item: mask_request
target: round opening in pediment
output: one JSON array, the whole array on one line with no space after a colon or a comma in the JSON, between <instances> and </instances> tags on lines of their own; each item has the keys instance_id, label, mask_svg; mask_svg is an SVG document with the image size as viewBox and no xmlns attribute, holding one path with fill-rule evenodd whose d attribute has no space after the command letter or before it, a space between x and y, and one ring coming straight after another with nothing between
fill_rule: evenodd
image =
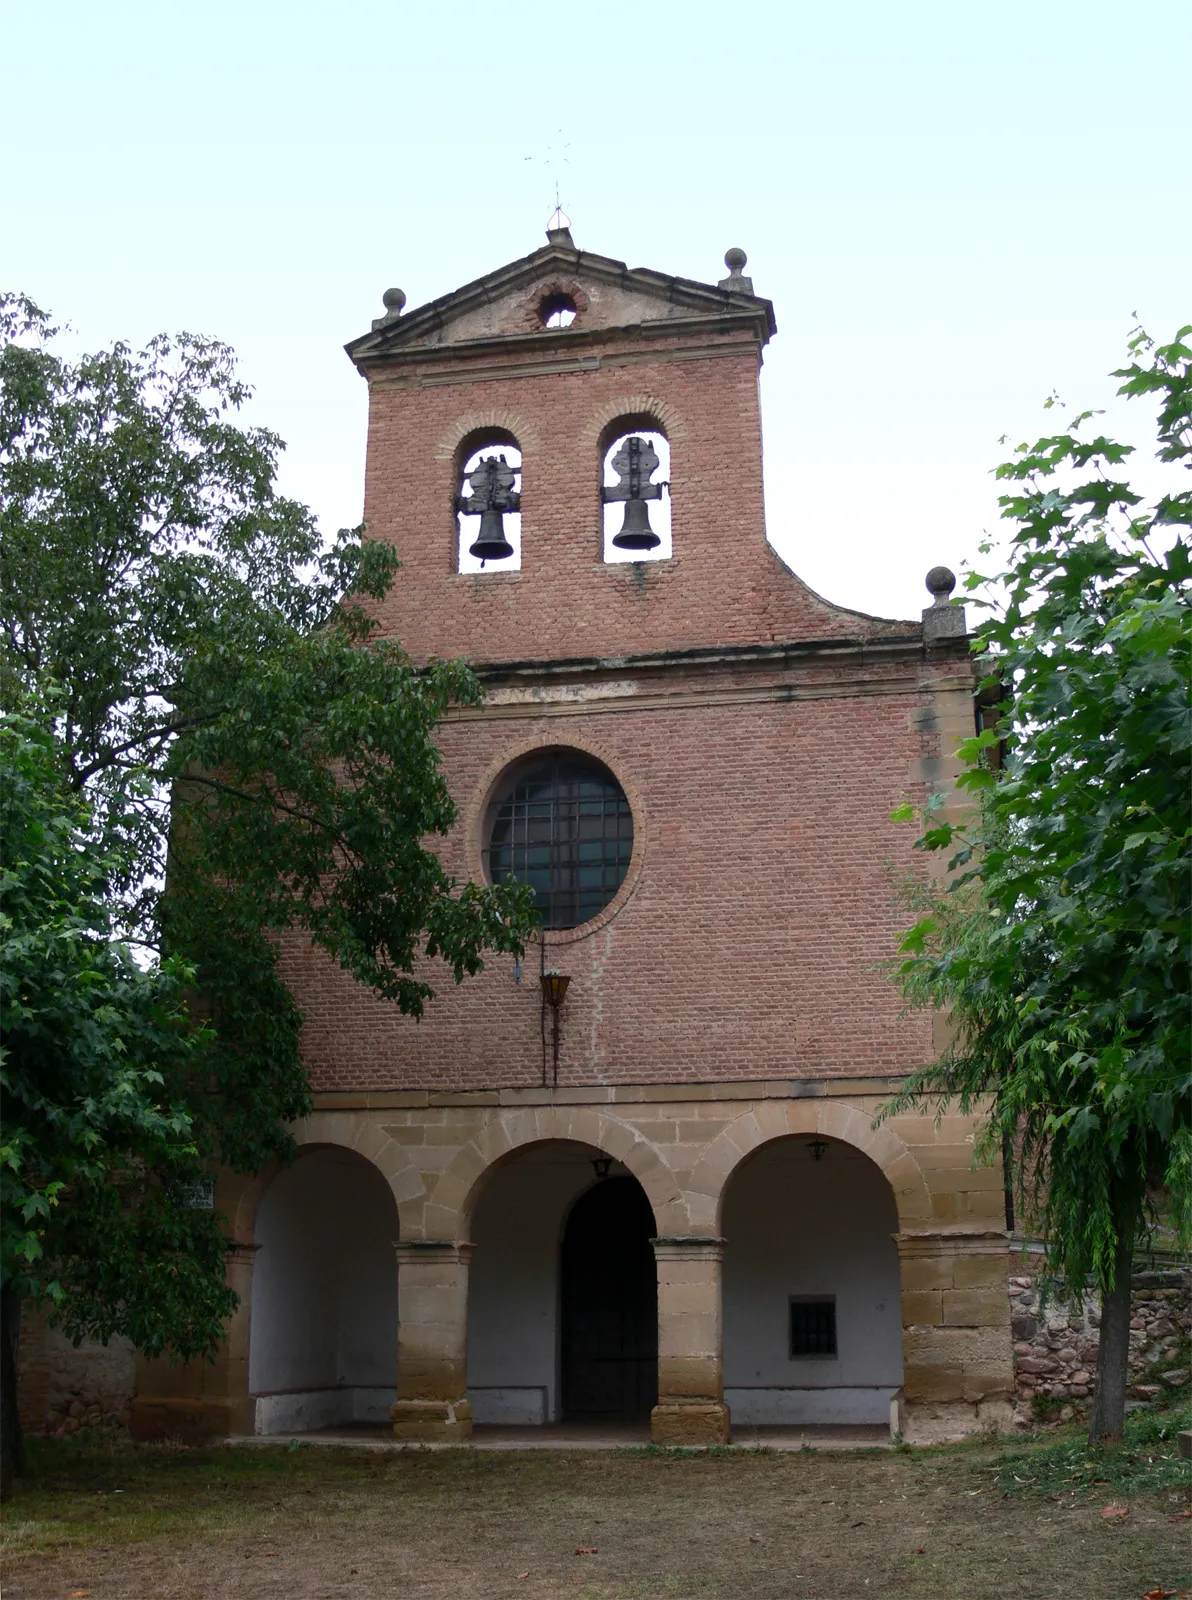
<instances>
[{"instance_id":1,"label":"round opening in pediment","mask_svg":"<svg viewBox=\"0 0 1192 1600\"><path fill-rule=\"evenodd\" d=\"M569 327L575 320L578 313L577 302L571 294L560 290L553 290L541 298L538 307L538 316L543 328L556 329Z\"/></svg>"}]
</instances>

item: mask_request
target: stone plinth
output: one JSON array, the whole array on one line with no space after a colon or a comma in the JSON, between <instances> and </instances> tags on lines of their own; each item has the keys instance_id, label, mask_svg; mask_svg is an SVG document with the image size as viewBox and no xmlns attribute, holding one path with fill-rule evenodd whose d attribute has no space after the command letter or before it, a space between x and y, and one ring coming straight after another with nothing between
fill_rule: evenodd
<instances>
[{"instance_id":1,"label":"stone plinth","mask_svg":"<svg viewBox=\"0 0 1192 1600\"><path fill-rule=\"evenodd\" d=\"M250 1435L255 1432L255 1402L249 1392L249 1355L251 1332L252 1275L256 1248L249 1242L231 1244L225 1256L226 1281L240 1299L228 1325L225 1339L213 1362L197 1361L174 1364L165 1359L140 1358L137 1371L137 1395L131 1402L129 1430L134 1439L178 1438L191 1445L229 1436Z\"/></svg>"},{"instance_id":2,"label":"stone plinth","mask_svg":"<svg viewBox=\"0 0 1192 1600\"><path fill-rule=\"evenodd\" d=\"M1006 1233L990 1231L981 1233L946 1232L898 1235L903 1307L904 1378L899 1420L906 1439L921 1442L963 1434L982 1426L1008 1427L1012 1413L1013 1377L1008 1311Z\"/></svg>"},{"instance_id":3,"label":"stone plinth","mask_svg":"<svg viewBox=\"0 0 1192 1600\"><path fill-rule=\"evenodd\" d=\"M718 1238L673 1236L653 1240L658 1272L658 1403L651 1415L651 1436L657 1444L706 1445L728 1442L731 1420L723 1398L721 1311L721 1275L724 1240Z\"/></svg>"},{"instance_id":4,"label":"stone plinth","mask_svg":"<svg viewBox=\"0 0 1192 1600\"><path fill-rule=\"evenodd\" d=\"M394 1437L406 1441L461 1442L472 1435L471 1407L466 1397L466 1327L470 1244L438 1240L416 1240L397 1244L399 1312L398 1369L398 1398L391 1410Z\"/></svg>"}]
</instances>

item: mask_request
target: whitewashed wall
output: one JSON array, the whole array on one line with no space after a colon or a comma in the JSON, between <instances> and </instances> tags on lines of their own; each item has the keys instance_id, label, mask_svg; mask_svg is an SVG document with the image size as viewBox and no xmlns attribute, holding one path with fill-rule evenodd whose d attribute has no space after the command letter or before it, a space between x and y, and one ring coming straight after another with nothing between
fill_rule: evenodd
<instances>
[{"instance_id":1,"label":"whitewashed wall","mask_svg":"<svg viewBox=\"0 0 1192 1600\"><path fill-rule=\"evenodd\" d=\"M398 1236L398 1215L388 1184L371 1164L347 1149L323 1147L303 1154L273 1181L262 1200L256 1222L251 1324L250 1389L257 1398L257 1433L301 1431L342 1423L386 1420L396 1393L397 1329L397 1274L394 1244Z\"/></svg>"},{"instance_id":2,"label":"whitewashed wall","mask_svg":"<svg viewBox=\"0 0 1192 1600\"><path fill-rule=\"evenodd\" d=\"M479 1198L470 1232L475 1248L469 1271L468 1345L468 1393L475 1421L528 1424L555 1421L559 1415L559 1253L566 1217L574 1200L595 1181L591 1159L600 1152L581 1145L554 1143L531 1149L495 1173ZM625 1172L614 1162L612 1173Z\"/></svg>"},{"instance_id":3,"label":"whitewashed wall","mask_svg":"<svg viewBox=\"0 0 1192 1600\"><path fill-rule=\"evenodd\" d=\"M820 1162L814 1162L803 1139L779 1141L762 1149L731 1178L725 1201L721 1230L726 1238L723 1291L725 1387L733 1424L888 1423L890 1399L903 1380L899 1265L893 1235L899 1226L894 1198L881 1171L863 1155L832 1141ZM836 1297L838 1357L792 1359L789 1353L789 1301L792 1296Z\"/></svg>"}]
</instances>

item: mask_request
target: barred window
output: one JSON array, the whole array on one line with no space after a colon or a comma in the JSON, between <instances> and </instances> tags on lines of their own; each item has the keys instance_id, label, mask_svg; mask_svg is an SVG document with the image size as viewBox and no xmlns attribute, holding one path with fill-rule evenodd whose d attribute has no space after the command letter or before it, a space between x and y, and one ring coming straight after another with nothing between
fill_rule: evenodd
<instances>
[{"instance_id":1,"label":"barred window","mask_svg":"<svg viewBox=\"0 0 1192 1600\"><path fill-rule=\"evenodd\" d=\"M612 900L625 877L632 856L633 822L628 800L613 774L602 764L577 752L560 750L519 767L503 790L499 791L492 812L487 847L487 871L494 882L512 877L531 886L543 925L553 930L575 927L593 918Z\"/></svg>"},{"instance_id":2,"label":"barred window","mask_svg":"<svg viewBox=\"0 0 1192 1600\"><path fill-rule=\"evenodd\" d=\"M837 1353L836 1307L834 1298L814 1299L792 1298L790 1302L790 1357L835 1357Z\"/></svg>"}]
</instances>

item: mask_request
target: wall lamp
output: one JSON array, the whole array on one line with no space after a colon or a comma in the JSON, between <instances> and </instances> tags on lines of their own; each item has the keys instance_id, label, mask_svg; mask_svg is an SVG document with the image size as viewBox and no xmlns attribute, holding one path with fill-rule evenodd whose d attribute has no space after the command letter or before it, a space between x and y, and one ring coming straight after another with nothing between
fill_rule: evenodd
<instances>
[{"instance_id":1,"label":"wall lamp","mask_svg":"<svg viewBox=\"0 0 1192 1600\"><path fill-rule=\"evenodd\" d=\"M558 1079L560 1032L560 1010L571 980L569 976L554 970L546 970L541 975L541 982L544 1006L550 1006L552 1017L553 1084L557 1086Z\"/></svg>"},{"instance_id":2,"label":"wall lamp","mask_svg":"<svg viewBox=\"0 0 1192 1600\"><path fill-rule=\"evenodd\" d=\"M813 1160L818 1163L822 1160L828 1148L827 1142L817 1137L809 1141L808 1148L810 1150Z\"/></svg>"},{"instance_id":3,"label":"wall lamp","mask_svg":"<svg viewBox=\"0 0 1192 1600\"><path fill-rule=\"evenodd\" d=\"M595 1173L597 1180L608 1179L612 1162L612 1158L602 1155L593 1158L591 1163Z\"/></svg>"}]
</instances>

